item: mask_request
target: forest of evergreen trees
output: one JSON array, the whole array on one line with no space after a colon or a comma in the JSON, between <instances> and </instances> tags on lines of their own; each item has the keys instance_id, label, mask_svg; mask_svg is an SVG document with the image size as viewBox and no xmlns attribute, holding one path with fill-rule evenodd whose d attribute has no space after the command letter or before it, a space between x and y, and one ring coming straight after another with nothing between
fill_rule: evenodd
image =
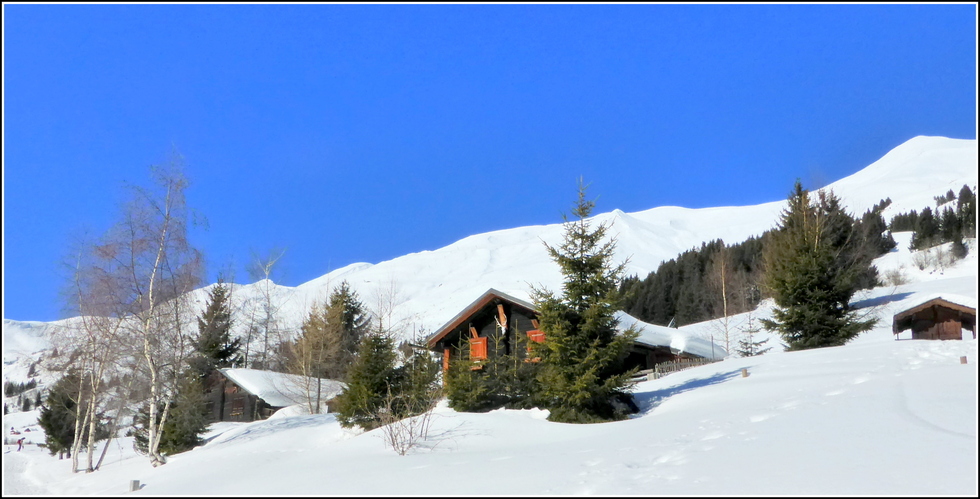
<instances>
[{"instance_id":1,"label":"forest of evergreen trees","mask_svg":"<svg viewBox=\"0 0 980 499\"><path fill-rule=\"evenodd\" d=\"M763 248L771 235L767 232L728 247L721 239L705 243L661 264L659 268L645 277L632 276L625 278L619 290L620 306L625 312L639 319L653 324L682 326L723 316L723 303L727 302L727 315L751 311L767 294L761 285ZM889 252L896 244L890 232L914 231L911 249L922 249L948 242L954 242L954 251L960 258L967 252L962 239L976 237L976 195L968 186L964 185L957 196L952 190L934 198L938 205L935 212L927 206L924 210L897 214L886 224L881 212L892 203L890 198L883 199L859 218L848 217L857 237L852 251L871 259ZM872 267L859 281L860 288L871 288L879 283L876 269ZM724 294L721 284L724 279Z\"/></svg>"}]
</instances>

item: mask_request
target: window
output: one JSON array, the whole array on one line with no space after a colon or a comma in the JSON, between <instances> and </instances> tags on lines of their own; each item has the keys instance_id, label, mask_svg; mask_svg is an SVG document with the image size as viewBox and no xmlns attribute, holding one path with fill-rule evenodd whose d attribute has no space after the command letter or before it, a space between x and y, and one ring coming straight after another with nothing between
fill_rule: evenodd
<instances>
[{"instance_id":1,"label":"window","mask_svg":"<svg viewBox=\"0 0 980 499\"><path fill-rule=\"evenodd\" d=\"M236 398L231 401L231 407L230 416L233 417L241 416L244 414L245 402L244 398Z\"/></svg>"}]
</instances>

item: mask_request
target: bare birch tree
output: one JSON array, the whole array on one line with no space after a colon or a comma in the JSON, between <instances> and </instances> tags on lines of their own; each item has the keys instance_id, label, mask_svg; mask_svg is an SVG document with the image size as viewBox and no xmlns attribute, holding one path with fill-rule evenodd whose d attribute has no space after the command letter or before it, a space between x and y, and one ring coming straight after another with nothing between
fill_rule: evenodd
<instances>
[{"instance_id":1,"label":"bare birch tree","mask_svg":"<svg viewBox=\"0 0 980 499\"><path fill-rule=\"evenodd\" d=\"M151 168L155 185L153 189L135 188L133 200L125 206L122 220L111 232L112 252L123 271L126 292L118 299L129 308L125 312L127 331L138 341L142 372L146 376L149 392L146 401L149 406L148 453L154 466L166 463L166 457L159 452L160 437L173 399L178 378L185 367L189 351L189 331L193 318L186 295L201 283L202 256L187 240L187 211L185 193L188 183L183 174L181 158L175 155L166 167Z\"/></svg>"},{"instance_id":2,"label":"bare birch tree","mask_svg":"<svg viewBox=\"0 0 980 499\"><path fill-rule=\"evenodd\" d=\"M722 316L716 323L723 339L726 352L731 353L731 341L735 328L730 316L732 312L731 307L735 289L734 285L735 273L729 248L720 240L720 249L712 255L709 263L708 278L708 284L715 292L722 307Z\"/></svg>"},{"instance_id":3,"label":"bare birch tree","mask_svg":"<svg viewBox=\"0 0 980 499\"><path fill-rule=\"evenodd\" d=\"M93 463L96 432L101 410L106 409L106 377L123 378L125 387L115 384L116 409L111 426L115 428L123 411L125 398L138 384L148 387L139 397L145 396L151 411L150 437L151 461L155 466L167 461L158 451L161 428L165 422L178 377L185 367L189 349L187 325L191 317L187 294L200 283L202 256L187 241L187 212L184 193L187 186L179 156L175 152L167 166L151 168L154 188L134 188L132 198L123 208L120 220L95 243L83 244L74 261L71 283L70 305L77 316L70 321L63 340L72 353L70 363L82 373L76 423L76 440L73 446L73 467L77 471L81 445L86 444L88 473L99 467ZM163 409L158 418L157 410L162 404ZM80 437L87 434L87 443Z\"/></svg>"},{"instance_id":4,"label":"bare birch tree","mask_svg":"<svg viewBox=\"0 0 980 499\"><path fill-rule=\"evenodd\" d=\"M259 360L252 360L250 367L262 369L270 369L274 367L279 367L281 371L283 366L274 366L270 358L270 347L275 348L281 344L283 337L279 312L283 304L272 278L278 268L276 265L285 254L286 249L272 249L264 257L253 253L253 259L248 268L249 276L259 281L261 298L251 304L249 327L247 337L246 358L251 348L252 335L256 333L261 336L262 346Z\"/></svg>"},{"instance_id":5,"label":"bare birch tree","mask_svg":"<svg viewBox=\"0 0 980 499\"><path fill-rule=\"evenodd\" d=\"M123 320L118 299L120 294L120 266L111 258L105 242L79 241L70 265L71 271L67 293L69 311L76 316L66 321L56 337L56 346L68 355L67 363L52 368L66 372L73 368L80 373L76 411L72 457L73 472L81 471L79 465L80 451L84 446L87 452L86 472L95 471L98 467L93 461L99 416L107 404L106 378L118 374L126 357ZM118 420L118 409L114 420Z\"/></svg>"}]
</instances>

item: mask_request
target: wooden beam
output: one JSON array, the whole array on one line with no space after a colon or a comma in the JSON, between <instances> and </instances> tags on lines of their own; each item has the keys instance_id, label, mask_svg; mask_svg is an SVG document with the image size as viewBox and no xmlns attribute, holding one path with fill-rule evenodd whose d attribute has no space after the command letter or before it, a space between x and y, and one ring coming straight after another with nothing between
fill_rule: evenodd
<instances>
[{"instance_id":1,"label":"wooden beam","mask_svg":"<svg viewBox=\"0 0 980 499\"><path fill-rule=\"evenodd\" d=\"M503 304L497 304L498 316L500 325L505 329L507 328L507 317L505 313Z\"/></svg>"},{"instance_id":2,"label":"wooden beam","mask_svg":"<svg viewBox=\"0 0 980 499\"><path fill-rule=\"evenodd\" d=\"M470 325L469 330L472 336L472 338L478 338L479 336L477 331L472 325L471 327Z\"/></svg>"},{"instance_id":3,"label":"wooden beam","mask_svg":"<svg viewBox=\"0 0 980 499\"><path fill-rule=\"evenodd\" d=\"M531 322L534 329L539 329L539 323L537 319L532 319Z\"/></svg>"}]
</instances>

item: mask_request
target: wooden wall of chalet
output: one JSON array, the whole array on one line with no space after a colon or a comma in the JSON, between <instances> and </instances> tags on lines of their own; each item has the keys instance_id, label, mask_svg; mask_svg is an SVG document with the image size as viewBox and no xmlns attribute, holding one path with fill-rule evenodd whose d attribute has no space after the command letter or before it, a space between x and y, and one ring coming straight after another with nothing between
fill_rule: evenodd
<instances>
[{"instance_id":1,"label":"wooden wall of chalet","mask_svg":"<svg viewBox=\"0 0 980 499\"><path fill-rule=\"evenodd\" d=\"M635 367L641 370L652 369L656 364L670 361L679 360L681 357L672 353L668 347L653 347L636 343L632 346L627 358L624 362L624 370L628 370Z\"/></svg>"},{"instance_id":2,"label":"wooden wall of chalet","mask_svg":"<svg viewBox=\"0 0 980 499\"><path fill-rule=\"evenodd\" d=\"M276 408L271 407L257 396L249 393L216 371L208 381L209 388L206 397L206 409L211 422L222 421L249 422L269 418Z\"/></svg>"}]
</instances>

